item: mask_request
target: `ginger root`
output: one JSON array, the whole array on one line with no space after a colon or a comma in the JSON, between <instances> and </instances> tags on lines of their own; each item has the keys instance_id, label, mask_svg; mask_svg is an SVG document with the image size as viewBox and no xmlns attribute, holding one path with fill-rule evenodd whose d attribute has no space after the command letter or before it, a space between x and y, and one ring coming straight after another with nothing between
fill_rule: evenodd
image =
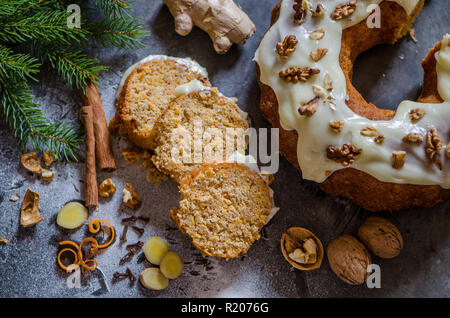
<instances>
[{"instance_id":1,"label":"ginger root","mask_svg":"<svg viewBox=\"0 0 450 318\"><path fill-rule=\"evenodd\" d=\"M175 31L180 35L184 36L190 33L194 25L208 33L213 43L215 50L218 54L224 54L229 50L233 43L244 44L248 38L252 36L255 31L255 26L248 16L231 0L164 0L175 20Z\"/></svg>"}]
</instances>

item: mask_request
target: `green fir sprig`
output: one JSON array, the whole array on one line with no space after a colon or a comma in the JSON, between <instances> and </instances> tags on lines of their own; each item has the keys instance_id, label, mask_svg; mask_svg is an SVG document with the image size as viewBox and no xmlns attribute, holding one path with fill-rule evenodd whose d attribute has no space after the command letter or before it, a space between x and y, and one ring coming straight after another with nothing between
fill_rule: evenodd
<instances>
[{"instance_id":1,"label":"green fir sprig","mask_svg":"<svg viewBox=\"0 0 450 318\"><path fill-rule=\"evenodd\" d=\"M78 127L62 122L53 123L43 114L30 89L29 82L37 81L37 76L42 64L55 71L64 80L75 89L84 90L89 81L100 85L98 73L107 69L83 51L83 47L115 47L123 49L137 48L144 45L139 40L148 34L138 21L130 16L130 1L112 0L72 0L68 2L61 0L2 0L0 7L0 114L3 121L10 128L20 147L37 151L51 150L62 160L77 160L83 131ZM70 14L67 10L68 4L78 4L81 9L81 28L70 28L66 22Z\"/></svg>"}]
</instances>

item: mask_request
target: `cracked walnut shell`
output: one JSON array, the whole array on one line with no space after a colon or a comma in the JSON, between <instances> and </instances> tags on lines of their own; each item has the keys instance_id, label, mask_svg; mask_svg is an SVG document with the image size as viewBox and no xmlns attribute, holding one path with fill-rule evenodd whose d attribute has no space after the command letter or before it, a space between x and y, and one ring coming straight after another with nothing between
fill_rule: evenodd
<instances>
[{"instance_id":1,"label":"cracked walnut shell","mask_svg":"<svg viewBox=\"0 0 450 318\"><path fill-rule=\"evenodd\" d=\"M36 152L32 152L24 154L23 154L20 159L22 166L27 170L33 173L38 173L39 175L42 171L42 167L38 158Z\"/></svg>"},{"instance_id":2,"label":"cracked walnut shell","mask_svg":"<svg viewBox=\"0 0 450 318\"><path fill-rule=\"evenodd\" d=\"M40 197L38 193L28 189L24 197L21 208L20 223L23 227L29 227L34 225L42 221L43 217L39 213L40 206L39 201L40 203Z\"/></svg>"},{"instance_id":3,"label":"cracked walnut shell","mask_svg":"<svg viewBox=\"0 0 450 318\"><path fill-rule=\"evenodd\" d=\"M307 271L316 269L320 267L323 259L324 252L322 243L312 232L304 228L298 227L291 227L281 236L281 247L282 253L286 260L295 268Z\"/></svg>"},{"instance_id":4,"label":"cracked walnut shell","mask_svg":"<svg viewBox=\"0 0 450 318\"><path fill-rule=\"evenodd\" d=\"M340 279L349 284L354 285L360 285L365 282L369 274L366 270L371 263L371 258L369 253L362 243L354 237L349 235L342 235L329 243L327 250L327 255L331 269Z\"/></svg>"},{"instance_id":5,"label":"cracked walnut shell","mask_svg":"<svg viewBox=\"0 0 450 318\"><path fill-rule=\"evenodd\" d=\"M368 249L370 252L379 257L389 259L397 256L403 248L403 239L401 234L397 227L386 219L379 217L368 217L358 230L358 236Z\"/></svg>"}]
</instances>

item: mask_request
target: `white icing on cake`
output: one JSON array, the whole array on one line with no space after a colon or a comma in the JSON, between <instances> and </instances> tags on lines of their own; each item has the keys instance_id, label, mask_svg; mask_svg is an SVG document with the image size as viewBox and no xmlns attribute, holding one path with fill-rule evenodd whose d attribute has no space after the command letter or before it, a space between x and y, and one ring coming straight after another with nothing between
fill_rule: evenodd
<instances>
[{"instance_id":1,"label":"white icing on cake","mask_svg":"<svg viewBox=\"0 0 450 318\"><path fill-rule=\"evenodd\" d=\"M205 68L203 67L195 61L189 58L182 58L174 57L163 55L149 55L134 64L127 69L124 73L118 87L117 97L119 96L125 82L127 78L132 72L136 68L140 65L154 60L166 60L168 59L173 60L185 66L192 71L199 73L205 77L208 77L208 74Z\"/></svg>"},{"instance_id":2,"label":"white icing on cake","mask_svg":"<svg viewBox=\"0 0 450 318\"><path fill-rule=\"evenodd\" d=\"M207 89L209 89L209 87L204 86L202 82L201 82L196 79L194 79L188 83L181 85L178 86L174 91L175 96L178 97L189 94L190 93L199 91Z\"/></svg>"},{"instance_id":3,"label":"white icing on cake","mask_svg":"<svg viewBox=\"0 0 450 318\"><path fill-rule=\"evenodd\" d=\"M331 20L330 15L337 6L348 1L344 0L310 1L313 10L319 2L324 6L325 14L323 18L308 16L305 22L299 26L293 23L293 0L284 0L281 6L280 15L276 23L271 27L262 40L254 59L258 64L261 72L260 81L274 89L278 102L281 126L287 130L296 130L299 136L298 140L297 155L303 177L320 183L324 181L332 172L344 168L341 164L327 158L327 146L342 147L343 144L350 144L362 149L362 154L349 166L365 172L382 181L405 184L438 185L450 189L450 158L445 156L445 146L449 143L450 125L450 51L449 47L450 35L444 35L441 50L436 53L438 81L438 91L445 102L438 104L419 103L411 101L400 102L395 116L392 120L374 121L358 115L346 105L345 100L348 99L344 74L339 64L342 30L365 19L370 14L366 10L369 4L379 4L382 0L357 0L357 8L353 14L339 21ZM321 98L315 114L309 117L300 115L297 109L303 104L314 98L313 85L323 86L326 73L332 78L333 90L329 95L335 99L333 105ZM440 155L442 170L435 165L428 162L425 152L425 135L432 127L437 129L443 145ZM321 72L304 82L293 83L279 78L279 72L293 66L318 68ZM276 44L283 41L286 35L295 35L298 41L296 49L287 59L280 58L276 52ZM361 136L360 131L366 127L373 127L386 138L382 144L377 144L372 137ZM404 150L407 154L403 168L395 169L392 164L392 151ZM424 141L419 144L409 144L402 142L402 138L410 133L419 133L423 135ZM422 108L427 114L419 121L413 124L409 117L409 111L416 108ZM310 52L319 48L327 48L328 52L320 61L314 62L310 57ZM411 15L419 0L396 0ZM340 120L345 123L340 133L333 132L328 126L330 120ZM320 40L311 40L308 35L316 29L323 29L326 35Z\"/></svg>"}]
</instances>

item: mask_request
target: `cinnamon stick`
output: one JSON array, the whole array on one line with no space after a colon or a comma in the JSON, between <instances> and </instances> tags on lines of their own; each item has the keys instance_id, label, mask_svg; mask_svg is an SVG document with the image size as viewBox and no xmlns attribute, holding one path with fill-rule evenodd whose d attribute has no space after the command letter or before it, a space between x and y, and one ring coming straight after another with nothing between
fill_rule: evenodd
<instances>
[{"instance_id":1,"label":"cinnamon stick","mask_svg":"<svg viewBox=\"0 0 450 318\"><path fill-rule=\"evenodd\" d=\"M93 106L83 106L81 109L81 115L82 119L85 129L85 143L86 151L85 174L85 203L87 207L98 206L98 191L96 175L95 154L95 139L93 113Z\"/></svg>"},{"instance_id":2,"label":"cinnamon stick","mask_svg":"<svg viewBox=\"0 0 450 318\"><path fill-rule=\"evenodd\" d=\"M112 171L116 169L116 165L113 154L111 144L110 137L105 115L97 85L91 82L89 82L86 87L86 93L81 94L85 105L91 105L93 112L93 121L95 137L95 148L97 164L100 170Z\"/></svg>"}]
</instances>

